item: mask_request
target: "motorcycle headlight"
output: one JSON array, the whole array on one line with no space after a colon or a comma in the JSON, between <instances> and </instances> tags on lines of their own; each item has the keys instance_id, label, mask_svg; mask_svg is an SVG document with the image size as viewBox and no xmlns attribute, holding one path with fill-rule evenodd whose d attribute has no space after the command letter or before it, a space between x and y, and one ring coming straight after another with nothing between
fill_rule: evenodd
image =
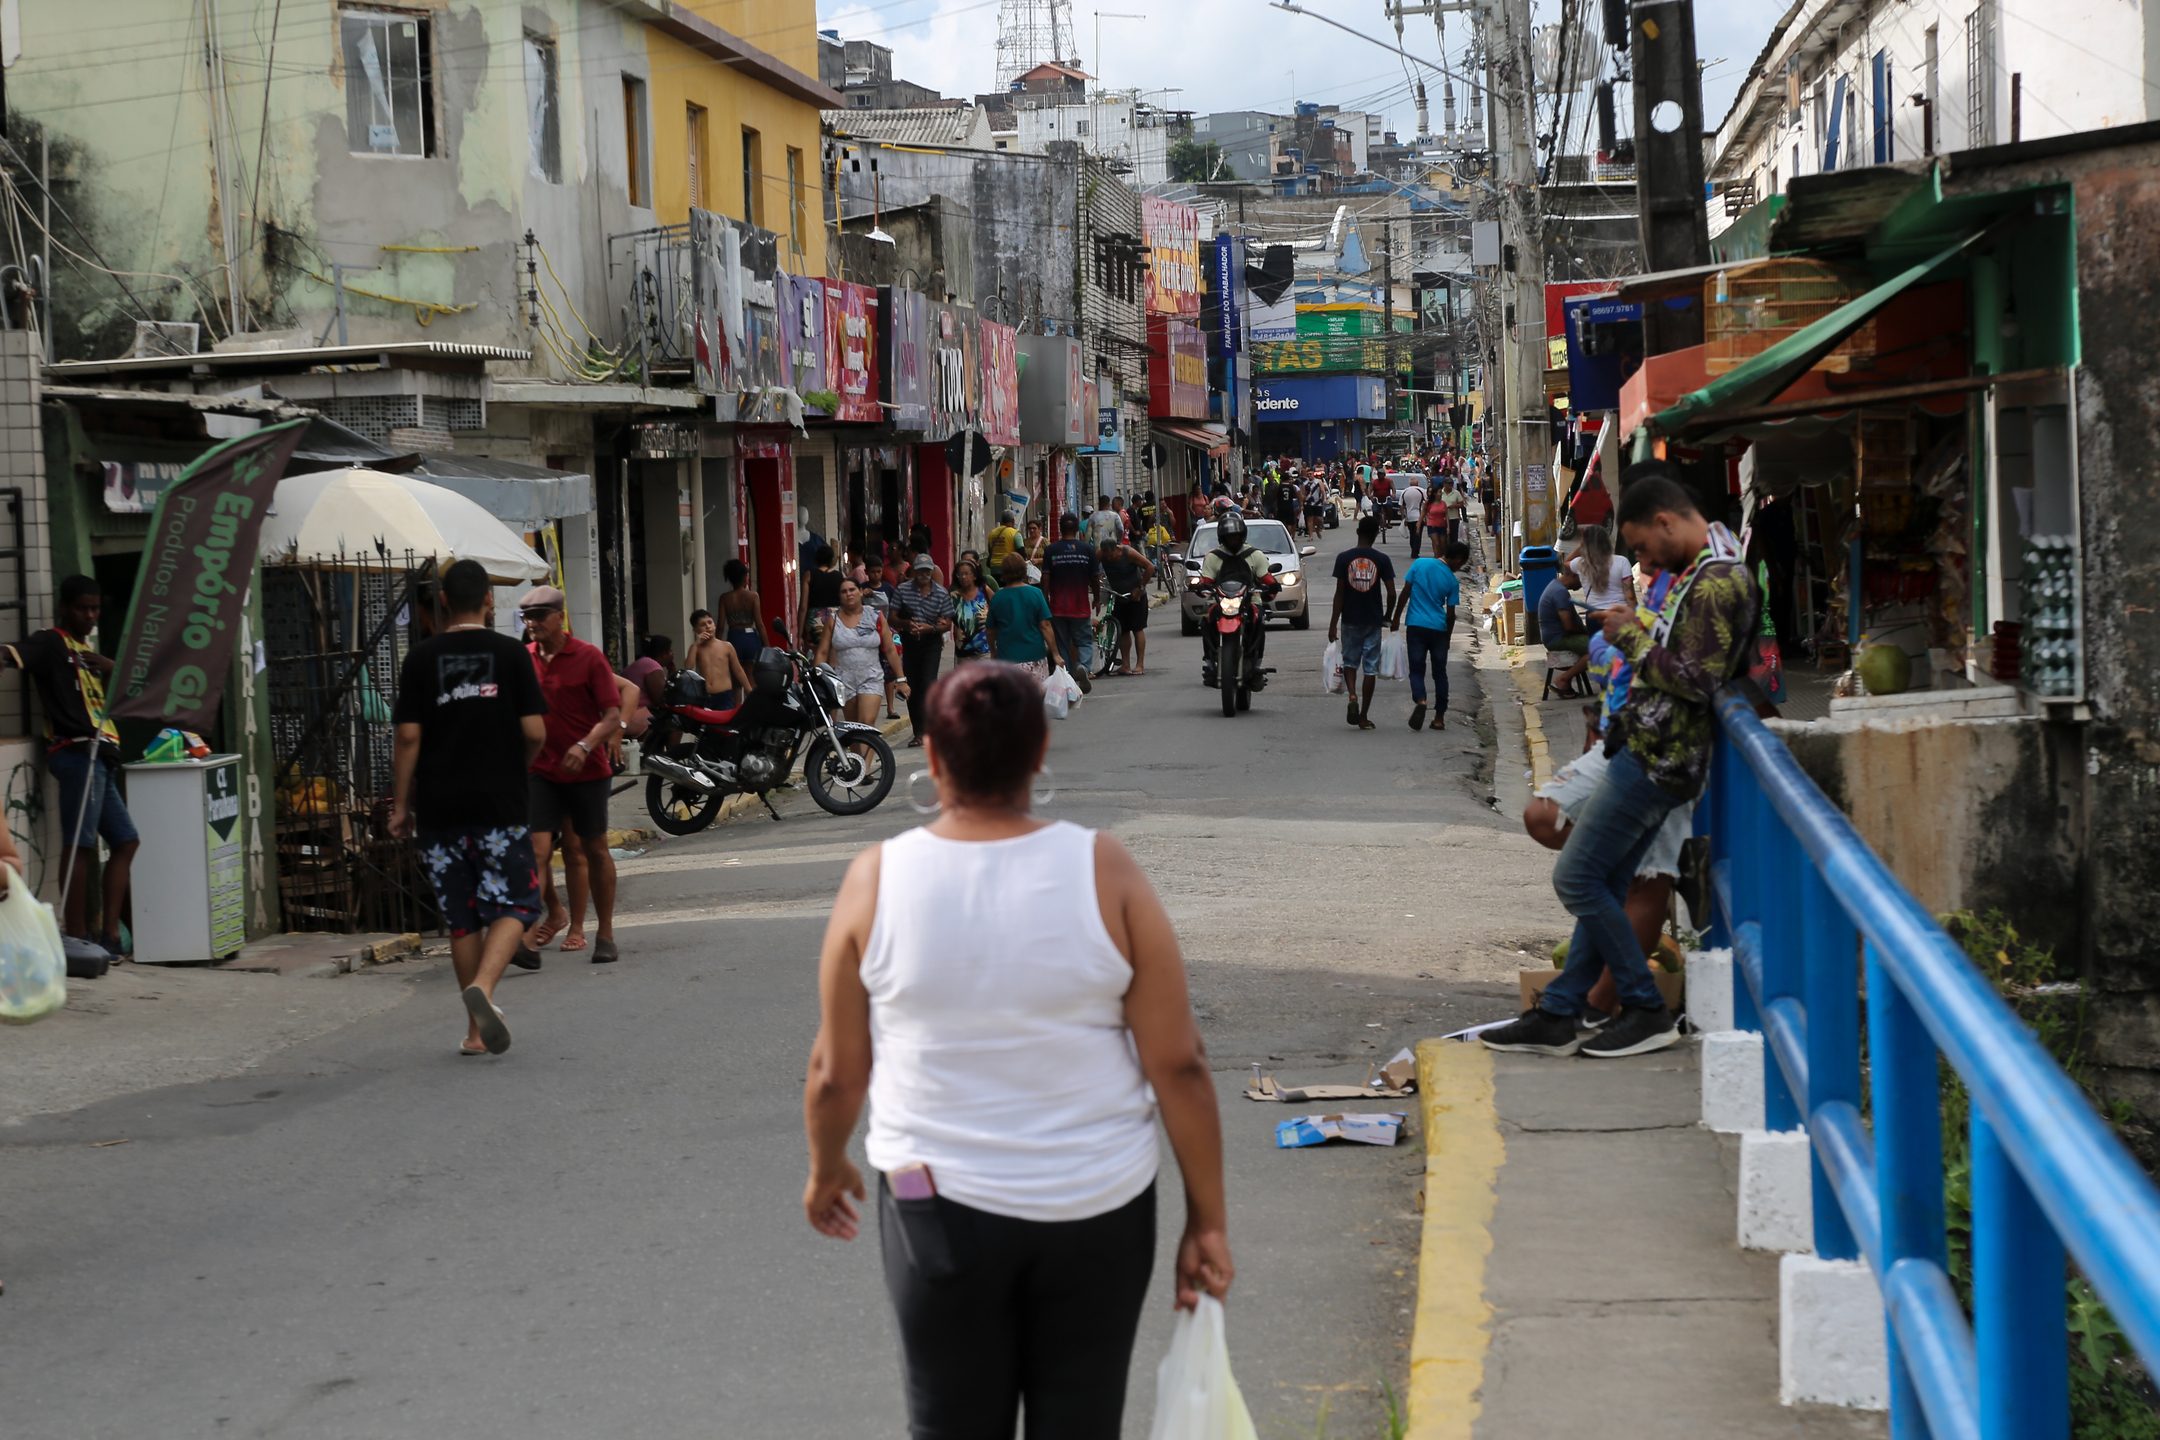
<instances>
[{"instance_id":1,"label":"motorcycle headlight","mask_svg":"<svg viewBox=\"0 0 2160 1440\"><path fill-rule=\"evenodd\" d=\"M1221 603L1221 607L1225 615L1233 615L1239 612L1243 597L1236 598L1225 598Z\"/></svg>"}]
</instances>

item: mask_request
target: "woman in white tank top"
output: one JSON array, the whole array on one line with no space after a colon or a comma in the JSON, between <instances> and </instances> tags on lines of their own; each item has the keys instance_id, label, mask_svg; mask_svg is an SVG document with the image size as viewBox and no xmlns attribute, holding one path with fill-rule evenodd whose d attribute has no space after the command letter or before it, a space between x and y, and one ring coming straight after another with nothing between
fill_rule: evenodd
<instances>
[{"instance_id":1,"label":"woman in white tank top","mask_svg":"<svg viewBox=\"0 0 2160 1440\"><path fill-rule=\"evenodd\" d=\"M812 1226L833 1238L854 1239L867 1187L845 1152L866 1098L872 1110L865 1151L879 1178L879 1237L902 1338L911 1424L916 1436L1009 1434L1023 1405L1035 1427L1054 1414L1058 1436L1116 1438L1135 1328L1152 1267L1158 1111L1181 1169L1188 1208L1176 1266L1176 1305L1227 1292L1234 1272L1227 1244L1217 1100L1170 919L1131 855L1113 837L1029 815L1030 789L1049 749L1039 679L994 660L959 668L933 685L924 705L926 755L944 806L938 820L864 852L851 866L837 899L820 958L821 1028L810 1061L805 1103L812 1167L803 1203Z\"/></svg>"}]
</instances>

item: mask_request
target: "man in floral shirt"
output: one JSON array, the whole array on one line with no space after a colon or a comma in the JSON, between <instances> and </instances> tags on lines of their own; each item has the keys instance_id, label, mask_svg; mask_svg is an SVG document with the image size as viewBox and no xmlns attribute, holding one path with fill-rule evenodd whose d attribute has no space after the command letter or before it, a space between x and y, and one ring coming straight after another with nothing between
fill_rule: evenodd
<instances>
[{"instance_id":1,"label":"man in floral shirt","mask_svg":"<svg viewBox=\"0 0 2160 1440\"><path fill-rule=\"evenodd\" d=\"M1629 660L1633 673L1625 701L1606 723L1606 776L1581 811L1553 872L1554 891L1576 922L1565 971L1519 1020L1481 1037L1494 1050L1612 1058L1662 1049L1678 1040L1676 1019L1663 1003L1624 907L1630 881L1671 810L1694 799L1704 786L1716 722L1711 708L1717 689L1746 665L1757 626L1758 596L1729 530L1707 519L1662 463L1626 484L1619 506L1620 531L1640 558L1677 575L1656 613L1613 611L1605 621L1605 638ZM1609 966L1622 1008L1617 1017L1586 1041L1576 1033L1576 1019L1591 988Z\"/></svg>"}]
</instances>

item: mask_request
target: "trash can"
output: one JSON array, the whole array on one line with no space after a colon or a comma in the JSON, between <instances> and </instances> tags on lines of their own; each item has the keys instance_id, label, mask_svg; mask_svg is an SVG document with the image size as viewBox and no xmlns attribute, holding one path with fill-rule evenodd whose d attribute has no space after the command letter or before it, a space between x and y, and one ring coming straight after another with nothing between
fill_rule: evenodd
<instances>
[{"instance_id":1,"label":"trash can","mask_svg":"<svg viewBox=\"0 0 2160 1440\"><path fill-rule=\"evenodd\" d=\"M1538 629L1538 609L1544 590L1549 583L1557 583L1559 560L1558 551L1552 545L1525 546L1519 553L1519 565L1522 581L1525 632L1528 643L1543 644Z\"/></svg>"}]
</instances>

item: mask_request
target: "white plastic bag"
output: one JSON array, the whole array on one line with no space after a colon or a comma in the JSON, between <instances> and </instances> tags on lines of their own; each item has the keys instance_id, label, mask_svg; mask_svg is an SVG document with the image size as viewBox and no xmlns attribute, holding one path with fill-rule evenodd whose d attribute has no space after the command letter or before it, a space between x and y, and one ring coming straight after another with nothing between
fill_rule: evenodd
<instances>
[{"instance_id":1,"label":"white plastic bag","mask_svg":"<svg viewBox=\"0 0 2160 1440\"><path fill-rule=\"evenodd\" d=\"M1067 687L1063 682L1067 672L1060 668L1044 681L1044 709L1050 718L1061 720L1067 718L1071 706Z\"/></svg>"},{"instance_id":2,"label":"white plastic bag","mask_svg":"<svg viewBox=\"0 0 2160 1440\"><path fill-rule=\"evenodd\" d=\"M1382 638L1379 672L1380 677L1392 680L1403 680L1408 678L1408 668L1406 639L1399 632L1391 631Z\"/></svg>"},{"instance_id":3,"label":"white plastic bag","mask_svg":"<svg viewBox=\"0 0 2160 1440\"><path fill-rule=\"evenodd\" d=\"M0 898L0 1023L29 1024L59 1009L66 999L64 948L51 905L37 902L24 878L10 866L0 870L0 878L6 881L6 895Z\"/></svg>"},{"instance_id":4,"label":"white plastic bag","mask_svg":"<svg viewBox=\"0 0 2160 1440\"><path fill-rule=\"evenodd\" d=\"M1345 688L1341 670L1341 648L1339 642L1330 641L1324 652L1322 662L1324 687L1327 694L1341 694Z\"/></svg>"},{"instance_id":5,"label":"white plastic bag","mask_svg":"<svg viewBox=\"0 0 2160 1440\"><path fill-rule=\"evenodd\" d=\"M1231 1371L1225 1336L1223 1305L1203 1292L1194 1311L1182 1312L1175 1319L1171 1347L1158 1369L1156 1406L1149 1440L1257 1440L1257 1431Z\"/></svg>"},{"instance_id":6,"label":"white plastic bag","mask_svg":"<svg viewBox=\"0 0 2160 1440\"><path fill-rule=\"evenodd\" d=\"M1043 682L1043 704L1050 705L1050 691L1057 691L1065 696L1065 705L1049 711L1059 719L1065 719L1065 712L1080 704L1080 685L1063 665L1058 665Z\"/></svg>"}]
</instances>

